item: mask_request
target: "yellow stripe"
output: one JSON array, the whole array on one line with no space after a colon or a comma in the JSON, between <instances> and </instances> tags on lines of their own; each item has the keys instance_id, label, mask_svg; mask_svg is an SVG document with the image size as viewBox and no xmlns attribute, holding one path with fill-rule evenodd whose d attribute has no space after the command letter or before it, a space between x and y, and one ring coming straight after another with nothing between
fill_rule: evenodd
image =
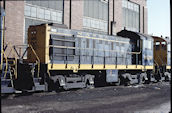
<instances>
[{"instance_id":1,"label":"yellow stripe","mask_svg":"<svg viewBox=\"0 0 172 113\"><path fill-rule=\"evenodd\" d=\"M166 69L171 69L171 66L166 66Z\"/></svg>"},{"instance_id":2,"label":"yellow stripe","mask_svg":"<svg viewBox=\"0 0 172 113\"><path fill-rule=\"evenodd\" d=\"M154 67L152 66L145 66L146 71L147 70L154 69Z\"/></svg>"},{"instance_id":3,"label":"yellow stripe","mask_svg":"<svg viewBox=\"0 0 172 113\"><path fill-rule=\"evenodd\" d=\"M140 70L149 69L153 69L153 66L149 66L137 65L105 65L105 66L101 64L94 64L93 66L90 64L79 64L81 65L77 64L66 64L68 65L64 64L48 64L48 70L107 70L112 69L125 70L123 69L128 70Z\"/></svg>"},{"instance_id":4,"label":"yellow stripe","mask_svg":"<svg viewBox=\"0 0 172 113\"><path fill-rule=\"evenodd\" d=\"M92 69L92 65L90 64L81 64L79 69L82 70L91 70Z\"/></svg>"},{"instance_id":5,"label":"yellow stripe","mask_svg":"<svg viewBox=\"0 0 172 113\"><path fill-rule=\"evenodd\" d=\"M67 69L65 67L67 66L64 64L48 64L48 70L62 70Z\"/></svg>"}]
</instances>

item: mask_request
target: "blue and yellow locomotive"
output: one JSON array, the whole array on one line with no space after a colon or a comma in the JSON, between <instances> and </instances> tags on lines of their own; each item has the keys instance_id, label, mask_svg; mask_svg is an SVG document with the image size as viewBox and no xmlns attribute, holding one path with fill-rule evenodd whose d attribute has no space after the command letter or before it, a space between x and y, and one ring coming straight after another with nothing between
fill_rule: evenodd
<instances>
[{"instance_id":1,"label":"blue and yellow locomotive","mask_svg":"<svg viewBox=\"0 0 172 113\"><path fill-rule=\"evenodd\" d=\"M19 55L17 48L19 46L14 46L13 48L16 53L15 64L13 67L14 72L9 72L12 76L12 85L14 89L19 90L38 90L51 91L53 90L58 91L62 89L79 88L103 86L109 84L119 85L122 84L126 85L135 84L139 84L158 81L165 80L170 80L171 72L171 66L167 66L168 62L164 62L162 67L159 63L158 65L155 57L156 49L154 49L155 46L154 37L135 32L124 30L120 32L115 36L103 35L75 30L71 30L64 28L66 27L62 25L60 29L58 25L50 24L44 24L40 25L30 26L28 30L28 43L27 48L23 51L23 55Z\"/></svg>"}]
</instances>

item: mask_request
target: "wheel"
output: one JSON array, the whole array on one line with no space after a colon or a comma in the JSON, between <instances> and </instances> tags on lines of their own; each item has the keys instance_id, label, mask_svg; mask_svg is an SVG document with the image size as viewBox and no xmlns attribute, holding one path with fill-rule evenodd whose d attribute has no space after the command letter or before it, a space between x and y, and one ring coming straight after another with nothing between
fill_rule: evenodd
<instances>
[{"instance_id":1,"label":"wheel","mask_svg":"<svg viewBox=\"0 0 172 113\"><path fill-rule=\"evenodd\" d=\"M156 76L155 73L154 74L152 70L149 75L148 81L149 79L148 83L156 83L157 81L155 77Z\"/></svg>"},{"instance_id":2,"label":"wheel","mask_svg":"<svg viewBox=\"0 0 172 113\"><path fill-rule=\"evenodd\" d=\"M130 86L131 85L131 81L127 78L126 80L125 78L124 85L125 86Z\"/></svg>"},{"instance_id":3,"label":"wheel","mask_svg":"<svg viewBox=\"0 0 172 113\"><path fill-rule=\"evenodd\" d=\"M56 81L55 84L55 90L56 92L60 92L60 86L59 81Z\"/></svg>"},{"instance_id":4,"label":"wheel","mask_svg":"<svg viewBox=\"0 0 172 113\"><path fill-rule=\"evenodd\" d=\"M128 77L126 77L131 75L129 74L122 74L124 75L120 76L120 84L125 86L129 86L130 85L130 81Z\"/></svg>"},{"instance_id":5,"label":"wheel","mask_svg":"<svg viewBox=\"0 0 172 113\"><path fill-rule=\"evenodd\" d=\"M170 78L171 74L168 72L166 72L164 73L165 77L165 82L167 82L171 80L171 76Z\"/></svg>"},{"instance_id":6,"label":"wheel","mask_svg":"<svg viewBox=\"0 0 172 113\"><path fill-rule=\"evenodd\" d=\"M114 84L115 86L119 86L121 83L120 77L119 79L118 77L118 82L115 82Z\"/></svg>"},{"instance_id":7,"label":"wheel","mask_svg":"<svg viewBox=\"0 0 172 113\"><path fill-rule=\"evenodd\" d=\"M146 82L145 78L143 77L142 76L141 83L143 84L147 83Z\"/></svg>"},{"instance_id":8,"label":"wheel","mask_svg":"<svg viewBox=\"0 0 172 113\"><path fill-rule=\"evenodd\" d=\"M90 89L95 87L93 86L95 85L90 84L89 80L87 80L86 84L86 88Z\"/></svg>"}]
</instances>

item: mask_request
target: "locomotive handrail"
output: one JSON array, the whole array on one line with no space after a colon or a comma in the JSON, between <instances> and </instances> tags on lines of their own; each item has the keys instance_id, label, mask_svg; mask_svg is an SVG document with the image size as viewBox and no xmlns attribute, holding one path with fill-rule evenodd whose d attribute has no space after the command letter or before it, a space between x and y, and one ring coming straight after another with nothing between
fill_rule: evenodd
<instances>
[{"instance_id":1,"label":"locomotive handrail","mask_svg":"<svg viewBox=\"0 0 172 113\"><path fill-rule=\"evenodd\" d=\"M12 46L11 42L8 43L8 44L11 49L10 50L10 51L9 55L6 57L9 58L7 57L12 53L13 56L15 60L14 59L15 63L15 68L16 70L14 71L14 75L17 80L17 71L16 72L17 69L17 59L14 51L15 51L13 47Z\"/></svg>"},{"instance_id":2,"label":"locomotive handrail","mask_svg":"<svg viewBox=\"0 0 172 113\"><path fill-rule=\"evenodd\" d=\"M40 60L38 56L32 46L32 45L29 44L29 46L36 57L36 58L38 61L39 62L36 61L36 62L38 66L38 70L37 77L39 77L40 67Z\"/></svg>"},{"instance_id":3,"label":"locomotive handrail","mask_svg":"<svg viewBox=\"0 0 172 113\"><path fill-rule=\"evenodd\" d=\"M4 52L8 46L8 43L10 42L4 44L5 47L3 49Z\"/></svg>"},{"instance_id":4,"label":"locomotive handrail","mask_svg":"<svg viewBox=\"0 0 172 113\"><path fill-rule=\"evenodd\" d=\"M38 70L37 77L39 77L40 67L40 60L38 56L32 46L28 44L25 44L21 45L17 45L13 46L13 49L20 59L24 59L23 58L28 48L32 48L31 49L37 60L36 59L36 63L38 66ZM16 48L17 47L27 47L22 56L20 58L20 56L17 51Z\"/></svg>"},{"instance_id":5,"label":"locomotive handrail","mask_svg":"<svg viewBox=\"0 0 172 113\"><path fill-rule=\"evenodd\" d=\"M108 57L102 56L93 56L96 57L107 58L116 59L117 62L117 58L125 58L125 62L127 62L127 59L126 61L127 57L120 57L114 56L116 57L106 56ZM93 57L92 55L63 55L59 54L56 56L60 55L58 56L64 56L65 57L70 56L68 57L73 56L74 57L75 56L79 56L80 57L81 56L90 57L94 58ZM52 62L52 66L53 64L55 62ZM66 62L67 65L67 60L65 60ZM93 58L92 61L93 63ZM80 58L79 57L79 59L80 59ZM50 58L50 60L51 60L51 59ZM53 60L53 59L52 58L52 60ZM79 60L79 62L80 62L80 61ZM128 64L127 63L127 65L128 65Z\"/></svg>"},{"instance_id":6,"label":"locomotive handrail","mask_svg":"<svg viewBox=\"0 0 172 113\"><path fill-rule=\"evenodd\" d=\"M7 42L3 52L4 56L4 57L6 60L6 71L4 72L7 72L8 66L8 61L15 61L15 65L14 63L16 69L17 69L17 65L16 64L17 60L15 54L14 55L15 51L14 53L11 42L8 42L8 44ZM8 60L8 58L12 53L15 60ZM5 53L5 52L7 48L10 48L10 53L9 51L8 57ZM17 78L17 73L18 72L14 71L15 78ZM4 76L5 79L6 75L6 73Z\"/></svg>"},{"instance_id":7,"label":"locomotive handrail","mask_svg":"<svg viewBox=\"0 0 172 113\"><path fill-rule=\"evenodd\" d=\"M71 47L61 46L49 45L49 47L62 48L67 49L65 48L72 49L81 49L90 50L94 50L90 48L83 48L75 47ZM102 51L115 52L127 53L134 54L140 54L141 53L141 49L139 52L124 52L113 50L109 50L97 49L93 49L97 51Z\"/></svg>"},{"instance_id":8,"label":"locomotive handrail","mask_svg":"<svg viewBox=\"0 0 172 113\"><path fill-rule=\"evenodd\" d=\"M91 56L89 55L76 55L68 54L67 56L74 56L72 57L77 56ZM65 54L55 54L55 56L66 56ZM105 58L111 58L111 56L105 56ZM104 56L94 56L96 57L100 57L104 58ZM123 57L117 57L120 58L125 58ZM127 56L127 55L126 54L126 56Z\"/></svg>"}]
</instances>

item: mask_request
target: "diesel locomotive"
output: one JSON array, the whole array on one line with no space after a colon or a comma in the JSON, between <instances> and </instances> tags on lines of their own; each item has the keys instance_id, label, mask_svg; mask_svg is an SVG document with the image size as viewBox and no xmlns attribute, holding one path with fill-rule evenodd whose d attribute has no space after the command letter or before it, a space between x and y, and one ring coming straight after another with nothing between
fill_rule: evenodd
<instances>
[{"instance_id":1,"label":"diesel locomotive","mask_svg":"<svg viewBox=\"0 0 172 113\"><path fill-rule=\"evenodd\" d=\"M65 89L65 90L73 88L88 88L95 87L104 86L108 84L119 85L141 84L145 83L163 81L167 81L171 80L171 69L170 58L171 60L170 51L170 43L168 39L164 39L160 37L151 36L139 33L126 30L125 29L117 33L117 35L104 35L76 30L67 29L65 26L61 26L53 24L42 24L38 25L30 26L28 30L28 44L24 46L22 45L17 45L11 46L11 55L13 52L13 57L9 58L4 56L1 73L1 92L7 93L18 90L21 91L34 91L38 90L49 91L59 91Z\"/></svg>"}]
</instances>

